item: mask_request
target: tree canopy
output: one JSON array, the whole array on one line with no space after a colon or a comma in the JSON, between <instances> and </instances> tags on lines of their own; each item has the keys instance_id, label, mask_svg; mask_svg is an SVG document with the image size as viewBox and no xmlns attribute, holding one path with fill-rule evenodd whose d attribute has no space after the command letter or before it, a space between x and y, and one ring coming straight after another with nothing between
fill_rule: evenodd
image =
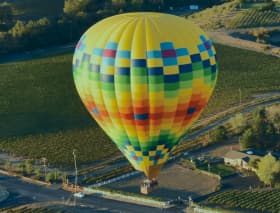
<instances>
[{"instance_id":1,"label":"tree canopy","mask_svg":"<svg viewBox=\"0 0 280 213\"><path fill-rule=\"evenodd\" d=\"M0 24L6 24L11 22L12 20L13 15L12 10L12 9L11 5L5 2L1 4L0 2Z\"/></svg>"},{"instance_id":2,"label":"tree canopy","mask_svg":"<svg viewBox=\"0 0 280 213\"><path fill-rule=\"evenodd\" d=\"M276 176L280 173L280 161L277 161L275 157L273 157L270 153L265 156L266 157L261 158L260 162L258 164L257 174L260 180L264 182L266 185L270 185L271 187L274 183L275 185L275 180Z\"/></svg>"}]
</instances>

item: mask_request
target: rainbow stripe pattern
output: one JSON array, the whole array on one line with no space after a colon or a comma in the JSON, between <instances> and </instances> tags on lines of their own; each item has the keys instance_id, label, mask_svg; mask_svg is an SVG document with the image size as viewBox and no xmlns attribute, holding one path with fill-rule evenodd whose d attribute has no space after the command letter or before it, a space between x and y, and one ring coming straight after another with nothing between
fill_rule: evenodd
<instances>
[{"instance_id":1,"label":"rainbow stripe pattern","mask_svg":"<svg viewBox=\"0 0 280 213\"><path fill-rule=\"evenodd\" d=\"M148 178L154 178L158 173L161 167L167 160L171 152L192 123L197 119L207 104L215 86L217 75L216 53L212 42L203 31L185 19L170 15L157 13L128 13L107 18L92 26L81 38L76 47L73 62L73 74L77 90L84 104L91 115L109 136L136 169L145 172Z\"/></svg>"}]
</instances>

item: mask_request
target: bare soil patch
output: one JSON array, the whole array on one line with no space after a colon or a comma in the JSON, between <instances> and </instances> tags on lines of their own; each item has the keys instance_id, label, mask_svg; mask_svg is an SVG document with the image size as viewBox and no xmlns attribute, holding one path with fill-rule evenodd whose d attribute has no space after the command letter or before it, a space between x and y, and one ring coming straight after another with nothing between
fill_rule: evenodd
<instances>
[{"instance_id":1,"label":"bare soil patch","mask_svg":"<svg viewBox=\"0 0 280 213\"><path fill-rule=\"evenodd\" d=\"M188 196L195 198L209 194L215 191L219 184L219 180L218 179L204 174L200 174L198 171L194 171L183 167L177 164L173 164L167 166L163 168L158 178L159 184L159 188L151 193L150 196L160 197L167 200L172 199L176 199L179 197L183 199L188 199ZM145 176L138 176L133 178L124 180L107 185L107 187L125 191L137 193L140 193L140 184L144 177Z\"/></svg>"}]
</instances>

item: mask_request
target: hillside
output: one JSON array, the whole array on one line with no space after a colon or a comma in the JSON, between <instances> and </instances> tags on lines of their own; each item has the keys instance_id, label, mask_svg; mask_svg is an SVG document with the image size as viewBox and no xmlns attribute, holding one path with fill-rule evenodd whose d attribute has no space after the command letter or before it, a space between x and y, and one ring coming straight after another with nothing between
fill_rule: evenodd
<instances>
[{"instance_id":1,"label":"hillside","mask_svg":"<svg viewBox=\"0 0 280 213\"><path fill-rule=\"evenodd\" d=\"M238 0L234 0L234 1L226 3L198 12L186 17L188 19L200 26L204 29L217 29L222 28L231 29L257 27L276 26L280 26L280 13L269 9L262 9L260 8L265 7L264 4L257 3L253 4L245 4L241 6L238 2Z\"/></svg>"},{"instance_id":2,"label":"hillside","mask_svg":"<svg viewBox=\"0 0 280 213\"><path fill-rule=\"evenodd\" d=\"M253 9L249 9L251 10L246 10L242 11L239 13L233 18L231 20L226 27L229 28L234 29L238 28L257 27L276 26L280 26L280 12L270 11L272 10L261 11Z\"/></svg>"},{"instance_id":3,"label":"hillside","mask_svg":"<svg viewBox=\"0 0 280 213\"><path fill-rule=\"evenodd\" d=\"M116 149L109 139L90 117L83 107L74 87L73 79L71 69L72 54L66 54L36 60L0 65L0 116L1 114L0 127L0 149L4 148L9 151L15 152L22 155L39 158L47 155L50 162L66 162L71 160L72 147L77 148L80 153L85 153L81 157L83 162L99 159L114 153ZM204 114L205 115L213 112L217 112L239 101L239 87L242 92L242 101L249 97L255 93L276 90L280 90L280 79L276 77L279 73L280 67L280 62L278 58L254 52L216 44L219 67L219 72L217 85L213 96ZM95 155L89 154L99 152Z\"/></svg>"},{"instance_id":4,"label":"hillside","mask_svg":"<svg viewBox=\"0 0 280 213\"><path fill-rule=\"evenodd\" d=\"M216 29L220 28L225 27L226 23L228 20L236 15L238 11L237 6L238 8L238 4L236 0L232 2L224 3L224 4L212 7L193 14L191 16L187 16L186 18L205 29Z\"/></svg>"},{"instance_id":5,"label":"hillside","mask_svg":"<svg viewBox=\"0 0 280 213\"><path fill-rule=\"evenodd\" d=\"M0 0L0 3L5 2L11 3L13 7L15 15L25 16L23 17L25 18L29 18L31 19L46 16L56 16L62 13L63 12L64 0L49 0L45 1L35 0Z\"/></svg>"}]
</instances>

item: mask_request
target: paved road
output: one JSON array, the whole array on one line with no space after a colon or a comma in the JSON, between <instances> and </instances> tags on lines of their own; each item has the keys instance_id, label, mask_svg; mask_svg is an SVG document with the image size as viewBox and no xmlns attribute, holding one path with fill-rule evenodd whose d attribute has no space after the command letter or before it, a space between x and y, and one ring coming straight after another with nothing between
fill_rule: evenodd
<instances>
[{"instance_id":1,"label":"paved road","mask_svg":"<svg viewBox=\"0 0 280 213\"><path fill-rule=\"evenodd\" d=\"M220 125L221 125L227 121L231 118L237 114L235 112L233 115L229 115L222 118L218 120L199 130L194 132L195 133L187 134L184 138L184 140L190 140L195 138L203 134L208 132L210 130L215 128ZM253 106L247 108L242 110L241 113L245 113L250 112L254 110L258 107L265 106L273 104L280 103L280 96L278 99L271 101L270 101Z\"/></svg>"},{"instance_id":2,"label":"paved road","mask_svg":"<svg viewBox=\"0 0 280 213\"><path fill-rule=\"evenodd\" d=\"M60 54L72 51L73 52L74 52L75 44L70 44L66 45L60 46L36 50L28 51L21 53L13 54L5 56L1 58L0 59L0 64L9 63L13 62L24 61L33 59L43 57Z\"/></svg>"},{"instance_id":3,"label":"paved road","mask_svg":"<svg viewBox=\"0 0 280 213\"><path fill-rule=\"evenodd\" d=\"M10 193L10 197L5 201L0 204L0 209L9 206L14 206L26 204L36 202L65 201L71 197L71 193L58 189L48 187L40 186L22 181L15 177L11 177L3 175L0 175L0 185L7 189ZM152 212L162 212L163 210L155 208L137 205L128 203L105 199L96 195L89 195L84 198L77 201L77 205L89 206L94 207L95 210L100 209L104 209L103 213L104 212L131 212L135 213ZM180 210L172 209L168 209L163 211L165 212L177 212ZM83 212L80 208L79 212Z\"/></svg>"}]
</instances>

